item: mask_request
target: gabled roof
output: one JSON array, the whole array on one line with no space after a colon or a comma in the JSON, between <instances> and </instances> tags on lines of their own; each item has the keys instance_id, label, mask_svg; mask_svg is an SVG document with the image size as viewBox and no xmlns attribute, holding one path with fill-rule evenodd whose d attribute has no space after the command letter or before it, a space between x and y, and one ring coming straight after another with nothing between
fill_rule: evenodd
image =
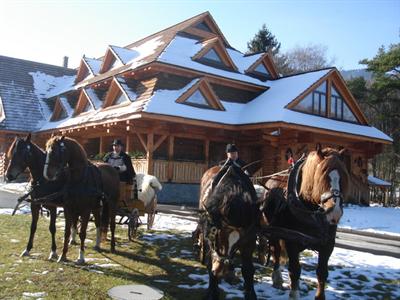
<instances>
[{"instance_id":1,"label":"gabled roof","mask_svg":"<svg viewBox=\"0 0 400 300\"><path fill-rule=\"evenodd\" d=\"M88 88L83 88L85 89L82 89L77 103L75 108L74 115L78 115L83 112L85 107L87 107L88 104L90 108L90 110L96 110L97 107L100 107L99 102L101 103L101 102L97 97L97 96L92 89Z\"/></svg>"},{"instance_id":2,"label":"gabled roof","mask_svg":"<svg viewBox=\"0 0 400 300\"><path fill-rule=\"evenodd\" d=\"M90 58L83 56L80 63L75 81L77 83L87 78L91 75L92 77L98 75L99 73L102 62L103 61L91 58Z\"/></svg>"},{"instance_id":3,"label":"gabled roof","mask_svg":"<svg viewBox=\"0 0 400 300\"><path fill-rule=\"evenodd\" d=\"M272 79L277 79L279 76L278 71L276 67L271 54L267 52L265 52L260 55L257 60L252 63L245 71L245 73L249 73L254 72L255 69L261 64L263 64L266 68L270 75L271 75Z\"/></svg>"},{"instance_id":4,"label":"gabled roof","mask_svg":"<svg viewBox=\"0 0 400 300\"><path fill-rule=\"evenodd\" d=\"M209 107L210 108L218 110L225 110L223 106L210 85L207 80L208 79L202 78L196 82L175 101L178 103L187 103L187 100L197 91L199 91L207 102Z\"/></svg>"},{"instance_id":5,"label":"gabled roof","mask_svg":"<svg viewBox=\"0 0 400 300\"><path fill-rule=\"evenodd\" d=\"M198 120L231 125L239 125L272 123L293 124L310 128L315 127L328 131L335 131L387 141L393 140L385 134L374 127L349 123L323 117L301 113L286 108L286 105L292 101L299 95L303 93L321 79L337 69L327 69L278 79L270 82L270 89L248 103L243 104L221 101L222 105L225 107L225 111L211 110L206 110L177 103L175 100L197 83L197 79L193 81L179 91L162 90L155 93L145 107L144 112L154 114L167 115L181 118Z\"/></svg>"},{"instance_id":6,"label":"gabled roof","mask_svg":"<svg viewBox=\"0 0 400 300\"><path fill-rule=\"evenodd\" d=\"M119 77L114 77L111 83L104 102L103 107L107 107L113 105L113 103L116 99L121 93L125 95L126 99L132 102L133 101L135 100L137 96L134 90L128 86L127 82L123 78Z\"/></svg>"},{"instance_id":7,"label":"gabled roof","mask_svg":"<svg viewBox=\"0 0 400 300\"><path fill-rule=\"evenodd\" d=\"M49 96L52 92L57 92L72 84L76 73L75 70L47 64L3 56L0 56L0 95L2 100L5 117L0 123L0 129L14 131L34 131L40 128L43 122L49 119L52 112L43 100Z\"/></svg>"},{"instance_id":8,"label":"gabled roof","mask_svg":"<svg viewBox=\"0 0 400 300\"><path fill-rule=\"evenodd\" d=\"M55 121L60 119L61 114L62 115L63 111L67 118L68 117L73 115L73 109L68 102L67 98L64 96L60 96L56 98L53 113L51 117L50 116L50 121Z\"/></svg>"}]
</instances>

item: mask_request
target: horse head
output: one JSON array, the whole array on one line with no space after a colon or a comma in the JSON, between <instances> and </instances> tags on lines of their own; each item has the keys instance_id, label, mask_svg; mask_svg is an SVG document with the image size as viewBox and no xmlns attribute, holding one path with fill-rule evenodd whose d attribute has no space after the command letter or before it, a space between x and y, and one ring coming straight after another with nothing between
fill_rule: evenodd
<instances>
[{"instance_id":1,"label":"horse head","mask_svg":"<svg viewBox=\"0 0 400 300\"><path fill-rule=\"evenodd\" d=\"M241 171L231 165L226 172L210 195L205 206L208 218L206 229L206 235L211 252L211 271L215 277L224 277L229 280L233 274L232 259L237 250L247 242L255 235L255 223L257 211L255 199L251 196L250 187L247 182L243 181Z\"/></svg>"},{"instance_id":2,"label":"horse head","mask_svg":"<svg viewBox=\"0 0 400 300\"><path fill-rule=\"evenodd\" d=\"M329 224L333 225L337 225L343 214L343 199L347 197L348 189L349 174L344 162L345 149L339 150L328 148L322 149L318 144L316 151L312 151L308 156L302 168L302 180L300 188L300 194L305 202L309 201L319 206L325 213Z\"/></svg>"},{"instance_id":3,"label":"horse head","mask_svg":"<svg viewBox=\"0 0 400 300\"><path fill-rule=\"evenodd\" d=\"M24 138L17 137L16 136L7 153L7 158L9 159L9 163L6 172L5 177L8 182L14 180L29 167L33 166L35 162L35 158L33 156L34 144L31 143L31 134L29 134Z\"/></svg>"},{"instance_id":4,"label":"horse head","mask_svg":"<svg viewBox=\"0 0 400 300\"><path fill-rule=\"evenodd\" d=\"M50 181L54 181L63 173L68 161L69 157L69 152L66 146L65 141L65 136L54 136L47 141L46 146L46 152L47 152L44 170L43 169L43 174L46 179Z\"/></svg>"}]
</instances>

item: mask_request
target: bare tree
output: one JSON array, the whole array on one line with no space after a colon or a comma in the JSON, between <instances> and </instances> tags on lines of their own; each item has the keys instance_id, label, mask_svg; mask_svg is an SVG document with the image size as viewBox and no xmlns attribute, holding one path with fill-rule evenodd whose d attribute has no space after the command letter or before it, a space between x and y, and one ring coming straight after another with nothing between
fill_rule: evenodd
<instances>
[{"instance_id":1,"label":"bare tree","mask_svg":"<svg viewBox=\"0 0 400 300\"><path fill-rule=\"evenodd\" d=\"M292 71L292 73L311 71L328 67L332 66L335 62L335 58L327 59L327 47L322 45L316 44L309 44L306 46L297 46L287 52L286 54L288 66Z\"/></svg>"}]
</instances>

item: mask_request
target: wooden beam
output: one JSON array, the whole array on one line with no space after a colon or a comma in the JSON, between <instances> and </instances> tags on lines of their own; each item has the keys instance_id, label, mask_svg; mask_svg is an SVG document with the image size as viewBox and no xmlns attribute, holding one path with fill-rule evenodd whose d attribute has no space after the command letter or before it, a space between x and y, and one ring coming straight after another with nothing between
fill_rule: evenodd
<instances>
[{"instance_id":1,"label":"wooden beam","mask_svg":"<svg viewBox=\"0 0 400 300\"><path fill-rule=\"evenodd\" d=\"M168 181L172 181L173 177L173 167L174 145L174 137L175 136L171 135L168 140L168 164L167 177Z\"/></svg>"},{"instance_id":2,"label":"wooden beam","mask_svg":"<svg viewBox=\"0 0 400 300\"><path fill-rule=\"evenodd\" d=\"M153 133L149 133L147 136L147 149L146 154L148 163L147 166L147 174L149 174L153 175L154 171L153 150L154 152L154 135Z\"/></svg>"},{"instance_id":3,"label":"wooden beam","mask_svg":"<svg viewBox=\"0 0 400 300\"><path fill-rule=\"evenodd\" d=\"M204 148L204 152L205 160L206 168L208 168L209 164L209 153L210 141L211 140L207 139L203 142L205 143Z\"/></svg>"},{"instance_id":4,"label":"wooden beam","mask_svg":"<svg viewBox=\"0 0 400 300\"><path fill-rule=\"evenodd\" d=\"M162 135L157 141L154 145L154 147L153 151L157 151L156 150L165 140L168 136L169 135Z\"/></svg>"},{"instance_id":5,"label":"wooden beam","mask_svg":"<svg viewBox=\"0 0 400 300\"><path fill-rule=\"evenodd\" d=\"M137 137L138 135L139 140L146 152L148 151L147 144L144 140L144 139L140 133L136 132Z\"/></svg>"}]
</instances>

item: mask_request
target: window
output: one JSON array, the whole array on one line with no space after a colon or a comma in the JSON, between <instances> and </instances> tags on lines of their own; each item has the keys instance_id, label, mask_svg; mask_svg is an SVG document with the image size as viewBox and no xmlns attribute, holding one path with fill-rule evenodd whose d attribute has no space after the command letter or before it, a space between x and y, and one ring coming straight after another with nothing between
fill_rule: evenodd
<instances>
[{"instance_id":1,"label":"window","mask_svg":"<svg viewBox=\"0 0 400 300\"><path fill-rule=\"evenodd\" d=\"M331 117L335 119L347 121L352 122L357 122L356 118L346 103L343 99L343 98L333 86L332 85L331 94Z\"/></svg>"},{"instance_id":2,"label":"window","mask_svg":"<svg viewBox=\"0 0 400 300\"><path fill-rule=\"evenodd\" d=\"M221 63L222 63L222 61L218 54L217 53L214 49L210 49L202 58L203 59L210 60L214 62Z\"/></svg>"},{"instance_id":3,"label":"window","mask_svg":"<svg viewBox=\"0 0 400 300\"><path fill-rule=\"evenodd\" d=\"M56 120L60 120L68 117L68 116L65 110L63 109L61 109L61 110L58 117L57 116Z\"/></svg>"},{"instance_id":4,"label":"window","mask_svg":"<svg viewBox=\"0 0 400 300\"><path fill-rule=\"evenodd\" d=\"M258 73L267 77L270 77L270 74L266 68L263 63L260 63L254 70L254 72Z\"/></svg>"},{"instance_id":5,"label":"window","mask_svg":"<svg viewBox=\"0 0 400 300\"><path fill-rule=\"evenodd\" d=\"M82 111L83 112L88 112L91 108L91 106L89 102L87 100L86 103Z\"/></svg>"},{"instance_id":6,"label":"window","mask_svg":"<svg viewBox=\"0 0 400 300\"><path fill-rule=\"evenodd\" d=\"M327 103L326 98L326 92L327 88L326 85L326 81L319 86L311 93L305 97L302 101L295 106L294 109L299 111L313 114L322 116L326 116L326 107Z\"/></svg>"},{"instance_id":7,"label":"window","mask_svg":"<svg viewBox=\"0 0 400 300\"><path fill-rule=\"evenodd\" d=\"M185 102L203 106L209 106L209 104L200 90L196 90Z\"/></svg>"}]
</instances>

